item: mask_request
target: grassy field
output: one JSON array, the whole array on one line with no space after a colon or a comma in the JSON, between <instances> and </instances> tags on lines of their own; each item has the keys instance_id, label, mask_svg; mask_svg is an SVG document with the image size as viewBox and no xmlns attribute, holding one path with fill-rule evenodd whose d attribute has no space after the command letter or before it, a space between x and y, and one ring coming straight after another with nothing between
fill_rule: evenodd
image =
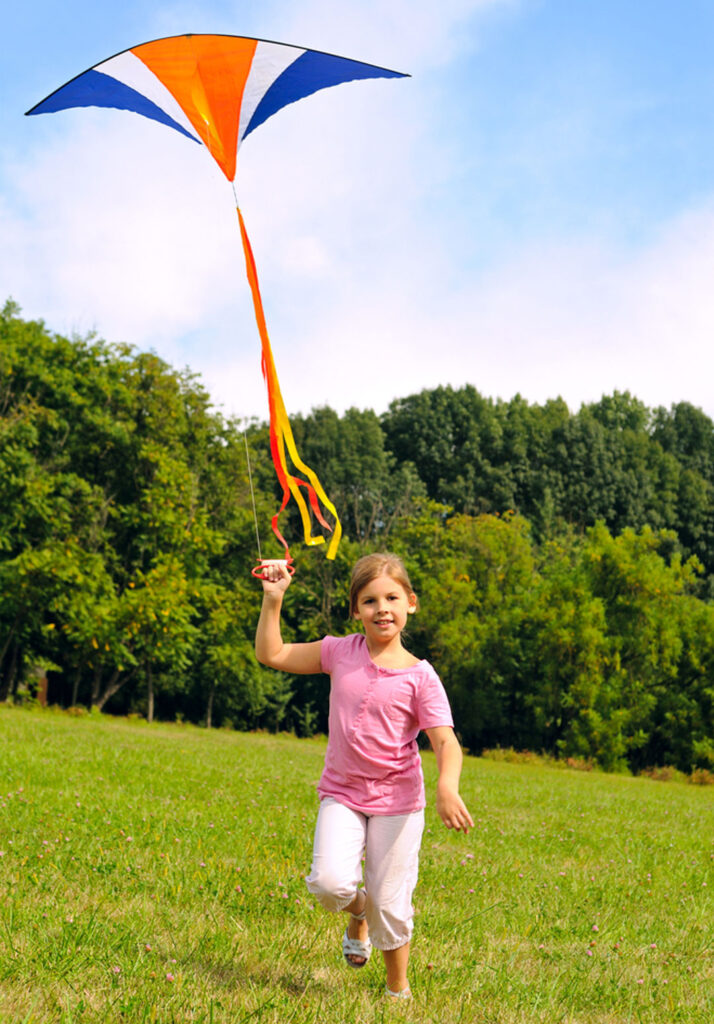
<instances>
[{"instance_id":1,"label":"grassy field","mask_svg":"<svg viewBox=\"0 0 714 1024\"><path fill-rule=\"evenodd\" d=\"M429 807L422 856L411 978L415 999L409 1004L388 1004L383 995L383 967L377 954L361 972L348 969L340 957L343 922L314 906L305 888L324 741L255 735L6 708L0 706L0 1021L16 1024L86 1024L99 1021L316 1024L386 1021L507 1024L644 1022L714 1022L714 788L467 758L462 790L478 825L467 838L446 832ZM428 793L433 804L435 762L424 754Z\"/></svg>"}]
</instances>

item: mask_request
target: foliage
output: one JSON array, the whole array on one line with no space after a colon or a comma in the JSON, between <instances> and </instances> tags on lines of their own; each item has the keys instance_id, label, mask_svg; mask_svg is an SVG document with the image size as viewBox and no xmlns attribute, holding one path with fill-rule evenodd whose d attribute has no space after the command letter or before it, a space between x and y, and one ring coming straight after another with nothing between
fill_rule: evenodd
<instances>
[{"instance_id":1,"label":"foliage","mask_svg":"<svg viewBox=\"0 0 714 1024\"><path fill-rule=\"evenodd\" d=\"M155 356L89 339L68 340L50 335L41 323L23 323L9 304L0 322L1 342L0 557L1 696L13 691L21 675L20 666L49 656L63 671L56 687L66 702L87 701L101 709L130 682L135 688L160 679L164 688L177 693L187 689L197 653L205 604L197 599L237 548L245 559L250 548L251 518L241 501L246 489L244 457L239 472L227 449L238 449L237 431L210 411L207 395L189 373L175 373ZM243 661L252 630L244 618L237 629L226 623L220 637L214 617L212 639L237 650L236 662Z\"/></svg>"},{"instance_id":2,"label":"foliage","mask_svg":"<svg viewBox=\"0 0 714 1024\"><path fill-rule=\"evenodd\" d=\"M684 403L651 412L629 393L609 395L571 415L562 399L552 400L541 407L527 404L519 395L509 401L484 399L472 386L457 389L441 387L396 401L382 418L387 444L399 461L409 460L417 466L430 498L465 513L517 511L531 522L537 539L546 539L561 522L583 529L601 519L614 534L629 528L675 529L685 554L696 554L710 576L714 571L714 425L704 413Z\"/></svg>"},{"instance_id":3,"label":"foliage","mask_svg":"<svg viewBox=\"0 0 714 1024\"><path fill-rule=\"evenodd\" d=\"M320 408L292 420L296 441L340 511L346 532L335 562L326 561L323 548L300 548L299 526L286 511L283 528L294 544L298 573L284 603L284 637L295 641L348 632L348 583L351 564L365 552L390 547L405 557L422 607L409 625L408 644L417 656L431 659L445 680L462 740L472 750L512 747L618 770L640 771L666 765L685 773L714 771L714 423L688 403L651 411L629 393L606 396L572 414L560 398L535 406L520 398L493 401L468 386L435 388L394 402L382 417L369 410ZM93 338L63 338L22 317L12 301L0 313L0 700L26 694L36 671L48 671L50 702L244 729L292 730L303 736L326 731L328 683L324 676L290 678L258 667L251 650L261 591L249 574L259 544L265 556L281 554L266 525L280 504L265 425L223 419L193 373L174 370L154 355Z\"/></svg>"}]
</instances>

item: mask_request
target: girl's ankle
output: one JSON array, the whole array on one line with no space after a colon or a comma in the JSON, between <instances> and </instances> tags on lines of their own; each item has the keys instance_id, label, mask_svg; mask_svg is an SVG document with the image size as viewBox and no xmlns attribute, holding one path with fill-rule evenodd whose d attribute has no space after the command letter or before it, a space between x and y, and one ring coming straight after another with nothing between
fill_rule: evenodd
<instances>
[{"instance_id":1,"label":"girl's ankle","mask_svg":"<svg viewBox=\"0 0 714 1024\"><path fill-rule=\"evenodd\" d=\"M395 989L391 989L387 983L385 986L386 993L389 998L395 1000L400 1000L411 999L412 995L408 983L403 987Z\"/></svg>"},{"instance_id":2,"label":"girl's ankle","mask_svg":"<svg viewBox=\"0 0 714 1024\"><path fill-rule=\"evenodd\" d=\"M357 920L361 921L365 920L366 916L366 895L363 890L359 890L363 893L363 897L362 910L358 913L350 912L352 917Z\"/></svg>"}]
</instances>

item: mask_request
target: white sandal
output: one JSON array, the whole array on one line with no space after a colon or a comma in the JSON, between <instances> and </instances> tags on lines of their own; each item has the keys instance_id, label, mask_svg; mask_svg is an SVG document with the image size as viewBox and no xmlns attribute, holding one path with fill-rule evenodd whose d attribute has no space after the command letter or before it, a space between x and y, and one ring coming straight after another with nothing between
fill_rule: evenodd
<instances>
[{"instance_id":1,"label":"white sandal","mask_svg":"<svg viewBox=\"0 0 714 1024\"><path fill-rule=\"evenodd\" d=\"M348 965L353 968L358 969L364 967L371 956L372 948L369 938L364 942L362 940L350 938L348 934L348 926L345 930L342 946L343 955ZM359 914L351 914L351 917L359 921L365 920L366 916L366 908ZM354 963L350 958L351 956L363 958L363 963Z\"/></svg>"},{"instance_id":2,"label":"white sandal","mask_svg":"<svg viewBox=\"0 0 714 1024\"><path fill-rule=\"evenodd\" d=\"M365 942L358 939L349 938L347 927L343 936L342 947L343 955L348 965L353 968L361 968L365 966L371 955L372 950L372 946L368 938ZM356 963L349 959L352 956L364 959L362 963Z\"/></svg>"}]
</instances>

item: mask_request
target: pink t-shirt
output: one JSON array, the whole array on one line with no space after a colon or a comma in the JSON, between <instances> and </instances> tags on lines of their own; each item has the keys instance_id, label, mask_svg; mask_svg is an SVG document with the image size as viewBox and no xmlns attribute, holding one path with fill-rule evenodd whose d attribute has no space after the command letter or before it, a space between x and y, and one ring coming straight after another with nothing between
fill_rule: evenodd
<instances>
[{"instance_id":1,"label":"pink t-shirt","mask_svg":"<svg viewBox=\"0 0 714 1024\"><path fill-rule=\"evenodd\" d=\"M421 763L416 740L419 731L440 726L454 726L444 687L432 666L425 659L408 668L392 669L378 666L371 660L364 635L355 634L344 638L326 636L321 643L322 668L331 678L328 745L323 772L317 788L320 797L332 797L347 806L366 814L399 815L422 809L426 803Z\"/></svg>"}]
</instances>

